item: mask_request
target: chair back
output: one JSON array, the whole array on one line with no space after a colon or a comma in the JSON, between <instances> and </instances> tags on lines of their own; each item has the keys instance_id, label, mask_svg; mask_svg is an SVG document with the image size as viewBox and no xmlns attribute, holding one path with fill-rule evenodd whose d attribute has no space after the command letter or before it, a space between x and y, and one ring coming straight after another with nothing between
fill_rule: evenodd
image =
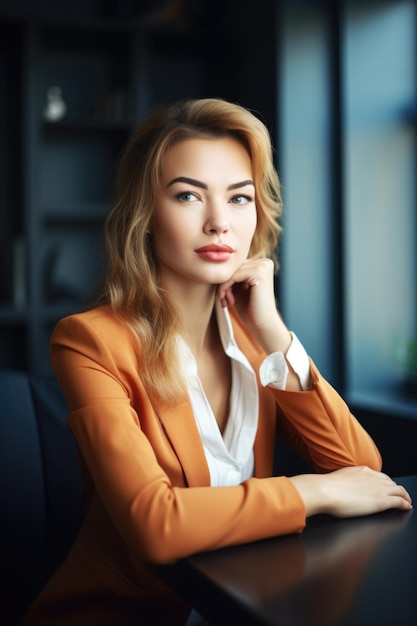
<instances>
[{"instance_id":1,"label":"chair back","mask_svg":"<svg viewBox=\"0 0 417 626\"><path fill-rule=\"evenodd\" d=\"M75 440L66 425L68 409L57 382L53 376L32 376L22 371L2 370L0 374L0 538L1 560L8 581L4 596L11 619L8 624L20 624L21 617L42 586L66 555L81 524L82 510L80 483L75 453Z\"/></svg>"}]
</instances>

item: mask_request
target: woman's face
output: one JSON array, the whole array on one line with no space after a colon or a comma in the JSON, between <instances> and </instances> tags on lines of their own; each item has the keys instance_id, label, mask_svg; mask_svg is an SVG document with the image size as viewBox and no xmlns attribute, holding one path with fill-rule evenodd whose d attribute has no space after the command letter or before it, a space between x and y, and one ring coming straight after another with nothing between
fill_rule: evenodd
<instances>
[{"instance_id":1,"label":"woman's face","mask_svg":"<svg viewBox=\"0 0 417 626\"><path fill-rule=\"evenodd\" d=\"M156 198L152 229L162 283L167 288L180 282L189 287L191 283L217 285L227 281L247 258L257 222L257 218L251 160L245 148L233 137L219 138L194 138L181 141L170 148L164 159L159 191Z\"/></svg>"}]
</instances>

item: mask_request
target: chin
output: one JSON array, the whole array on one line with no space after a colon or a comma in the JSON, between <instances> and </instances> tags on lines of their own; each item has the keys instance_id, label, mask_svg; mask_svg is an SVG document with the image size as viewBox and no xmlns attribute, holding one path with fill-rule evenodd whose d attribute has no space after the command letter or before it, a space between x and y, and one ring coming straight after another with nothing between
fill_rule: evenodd
<instances>
[{"instance_id":1,"label":"chin","mask_svg":"<svg viewBox=\"0 0 417 626\"><path fill-rule=\"evenodd\" d=\"M222 268L218 267L216 268L212 268L211 271L206 274L209 283L216 285L221 284L229 280L237 270L237 267L230 268L222 267Z\"/></svg>"}]
</instances>

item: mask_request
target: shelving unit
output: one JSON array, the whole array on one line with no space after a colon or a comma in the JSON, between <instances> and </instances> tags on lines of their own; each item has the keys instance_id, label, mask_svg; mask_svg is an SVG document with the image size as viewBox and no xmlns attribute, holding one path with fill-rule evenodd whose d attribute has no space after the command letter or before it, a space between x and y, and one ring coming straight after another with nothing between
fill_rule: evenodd
<instances>
[{"instance_id":1,"label":"shelving unit","mask_svg":"<svg viewBox=\"0 0 417 626\"><path fill-rule=\"evenodd\" d=\"M24 209L24 229L20 236L26 269L19 278L25 286L14 288L23 295L19 307L27 311L27 352L24 368L36 373L49 371L49 336L58 318L85 308L89 302L102 269L102 223L109 206L115 163L134 123L143 113L129 97L134 91L131 84L132 49L135 38L129 25L113 27L91 22L68 24L32 22L23 25L23 72L27 96L24 117L26 121L26 179ZM61 96L60 103L50 97L52 91Z\"/></svg>"},{"instance_id":2,"label":"shelving unit","mask_svg":"<svg viewBox=\"0 0 417 626\"><path fill-rule=\"evenodd\" d=\"M207 52L191 54L187 47L194 35L172 27L144 24L137 20L93 19L67 21L32 19L1 23L0 35L12 25L14 33L0 44L0 86L7 86L0 96L0 111L10 127L0 141L0 161L7 163L9 152L14 157L0 180L7 188L4 197L0 197L1 211L2 287L0 293L0 367L15 367L35 373L49 373L49 338L54 325L62 317L85 308L90 303L102 269L102 223L110 204L116 163L129 134L152 106L182 97L198 97L203 95L209 81L205 65ZM58 107L53 108L52 117L46 113L52 90L63 99L65 111L60 115ZM21 185L6 185L12 173L19 172ZM17 132L21 132L20 150L12 150ZM12 50L19 53L11 66ZM175 81L180 67L181 81Z\"/></svg>"}]
</instances>

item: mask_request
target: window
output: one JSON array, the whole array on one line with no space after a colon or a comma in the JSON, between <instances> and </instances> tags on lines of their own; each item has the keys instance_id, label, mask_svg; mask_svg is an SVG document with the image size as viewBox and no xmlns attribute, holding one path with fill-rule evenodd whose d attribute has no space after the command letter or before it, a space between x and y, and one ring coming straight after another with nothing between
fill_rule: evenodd
<instances>
[{"instance_id":1,"label":"window","mask_svg":"<svg viewBox=\"0 0 417 626\"><path fill-rule=\"evenodd\" d=\"M417 306L416 89L417 75L416 58L417 0L353 1L340 3L308 2L282 2L279 26L279 85L281 100L278 163L283 187L285 212L283 219L281 296L284 318L300 337L326 377L346 396L362 402L379 402L402 397L402 384L407 371L402 363L407 347L417 335ZM417 413L415 399L411 410Z\"/></svg>"}]
</instances>

